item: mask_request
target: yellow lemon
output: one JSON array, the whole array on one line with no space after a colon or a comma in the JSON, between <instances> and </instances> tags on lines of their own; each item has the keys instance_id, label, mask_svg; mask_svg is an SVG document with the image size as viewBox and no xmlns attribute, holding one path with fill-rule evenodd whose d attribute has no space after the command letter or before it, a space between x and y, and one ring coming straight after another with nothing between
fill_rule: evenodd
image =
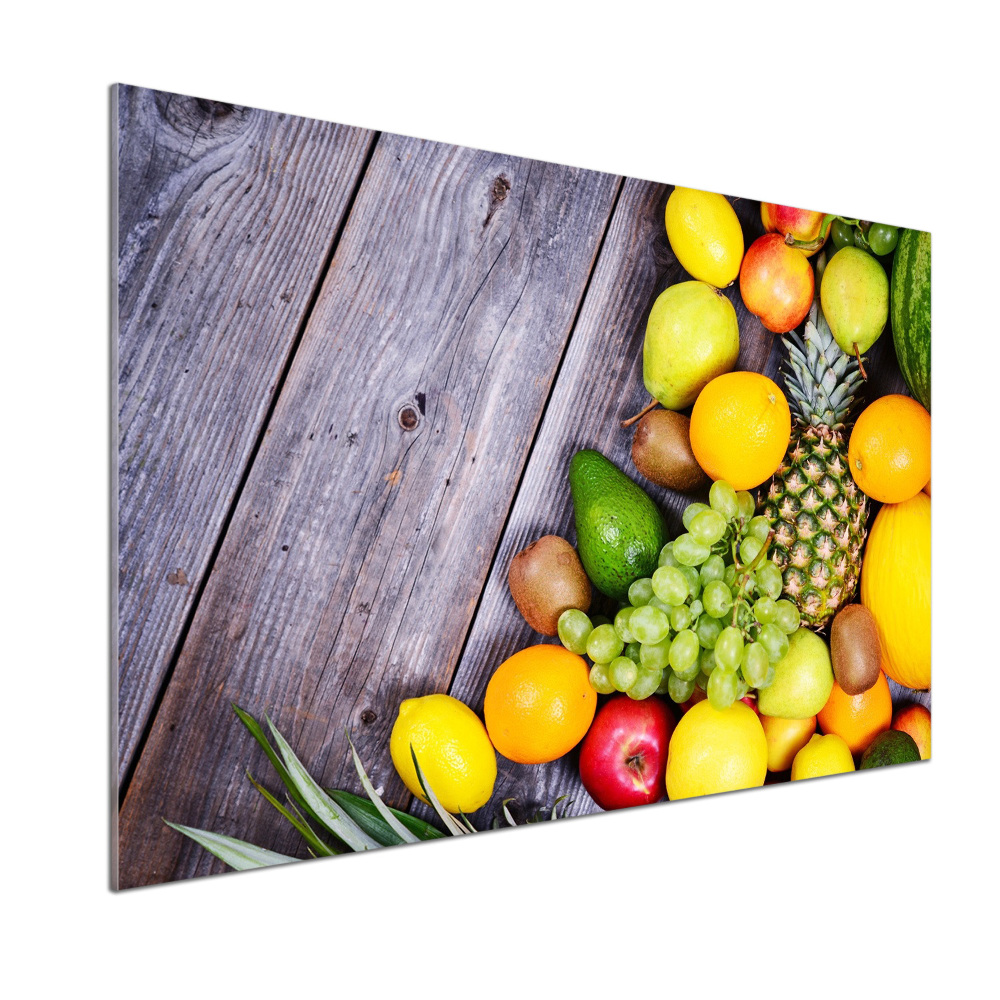
<instances>
[{"instance_id":1,"label":"yellow lemon","mask_svg":"<svg viewBox=\"0 0 1000 1000\"><path fill-rule=\"evenodd\" d=\"M744 251L744 243L741 225L735 211L725 197L719 194L676 186L666 203L665 222L668 239L678 261L693 278L704 281L720 289L732 283L739 273Z\"/></svg>"},{"instance_id":2,"label":"yellow lemon","mask_svg":"<svg viewBox=\"0 0 1000 1000\"><path fill-rule=\"evenodd\" d=\"M767 771L767 741L757 714L743 702L738 701L724 711L715 710L707 699L691 707L677 725L669 743L666 770L666 786L669 799L673 800L764 785Z\"/></svg>"},{"instance_id":3,"label":"yellow lemon","mask_svg":"<svg viewBox=\"0 0 1000 1000\"><path fill-rule=\"evenodd\" d=\"M791 781L800 780L855 771L855 766L850 749L845 741L835 734L822 735L815 734L803 748L795 755L791 769Z\"/></svg>"},{"instance_id":4,"label":"yellow lemon","mask_svg":"<svg viewBox=\"0 0 1000 1000\"><path fill-rule=\"evenodd\" d=\"M812 716L805 719L787 719L761 715L760 720L766 737L768 749L768 771L781 772L789 769L797 752L809 742L816 729L816 717Z\"/></svg>"},{"instance_id":5,"label":"yellow lemon","mask_svg":"<svg viewBox=\"0 0 1000 1000\"><path fill-rule=\"evenodd\" d=\"M411 755L411 745L417 757L424 779L447 811L471 813L485 804L491 797L497 774L496 754L485 727L476 714L462 702L444 693L403 700L390 737L390 753L397 772L410 792L425 801Z\"/></svg>"}]
</instances>

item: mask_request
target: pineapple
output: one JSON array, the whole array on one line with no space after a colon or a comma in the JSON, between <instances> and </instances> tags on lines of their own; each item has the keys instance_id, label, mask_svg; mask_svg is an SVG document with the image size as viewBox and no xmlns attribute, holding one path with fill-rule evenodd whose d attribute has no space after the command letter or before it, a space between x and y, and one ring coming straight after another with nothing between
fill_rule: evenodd
<instances>
[{"instance_id":1,"label":"pineapple","mask_svg":"<svg viewBox=\"0 0 1000 1000\"><path fill-rule=\"evenodd\" d=\"M814 303L802 337L794 332L787 334L788 359L784 374L793 420L792 435L783 463L774 476L762 508L776 534L770 556L783 573L785 595L796 603L803 623L817 631L854 596L859 581L862 549L866 536L867 498L854 482L849 469L844 433L854 396L862 381L858 360L844 353L836 343L818 305Z\"/></svg>"}]
</instances>

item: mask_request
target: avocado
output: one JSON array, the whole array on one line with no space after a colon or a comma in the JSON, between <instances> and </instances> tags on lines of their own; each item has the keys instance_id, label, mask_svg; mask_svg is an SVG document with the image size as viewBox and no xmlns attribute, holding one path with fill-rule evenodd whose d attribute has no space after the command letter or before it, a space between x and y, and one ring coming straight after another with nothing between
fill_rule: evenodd
<instances>
[{"instance_id":1,"label":"avocado","mask_svg":"<svg viewBox=\"0 0 1000 1000\"><path fill-rule=\"evenodd\" d=\"M891 729L879 734L864 752L858 769L863 769L917 761L921 759L916 743L908 733Z\"/></svg>"},{"instance_id":2,"label":"avocado","mask_svg":"<svg viewBox=\"0 0 1000 1000\"><path fill-rule=\"evenodd\" d=\"M586 448L576 453L570 462L569 479L574 508L578 552L587 575L598 590L614 600L627 603L629 586L638 578L651 576L657 566L660 552L668 538L662 514L648 494L598 451Z\"/></svg>"}]
</instances>

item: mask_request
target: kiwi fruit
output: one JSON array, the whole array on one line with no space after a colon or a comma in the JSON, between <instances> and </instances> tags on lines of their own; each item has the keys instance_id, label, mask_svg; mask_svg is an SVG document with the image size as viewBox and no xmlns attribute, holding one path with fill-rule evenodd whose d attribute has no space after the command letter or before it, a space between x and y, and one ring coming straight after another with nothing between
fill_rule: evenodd
<instances>
[{"instance_id":1,"label":"kiwi fruit","mask_svg":"<svg viewBox=\"0 0 1000 1000\"><path fill-rule=\"evenodd\" d=\"M668 409L655 409L643 416L637 426L632 445L632 459L637 470L651 483L685 493L692 492L708 482L708 477L699 465L693 453L690 442L690 419L683 414Z\"/></svg>"},{"instance_id":2,"label":"kiwi fruit","mask_svg":"<svg viewBox=\"0 0 1000 1000\"><path fill-rule=\"evenodd\" d=\"M850 604L841 609L834 618L831 627L830 640L833 671L837 682L845 693L852 696L860 694L874 686L879 677L881 660L881 650L875 618L867 608L859 604Z\"/></svg>"},{"instance_id":3,"label":"kiwi fruit","mask_svg":"<svg viewBox=\"0 0 1000 1000\"><path fill-rule=\"evenodd\" d=\"M535 631L548 636L557 636L557 622L563 611L573 608L586 612L590 607L592 592L591 585L575 549L564 539L555 535L545 535L515 555L509 567L508 581L511 594L518 609L526 621Z\"/></svg>"}]
</instances>

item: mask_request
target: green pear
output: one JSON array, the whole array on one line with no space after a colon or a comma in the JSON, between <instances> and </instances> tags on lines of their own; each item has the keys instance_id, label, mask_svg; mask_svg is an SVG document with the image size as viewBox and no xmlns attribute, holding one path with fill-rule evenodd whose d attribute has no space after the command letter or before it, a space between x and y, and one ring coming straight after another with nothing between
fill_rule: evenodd
<instances>
[{"instance_id":1,"label":"green pear","mask_svg":"<svg viewBox=\"0 0 1000 1000\"><path fill-rule=\"evenodd\" d=\"M736 364L739 351L739 330L736 312L731 302L722 292L704 282L693 280L672 285L658 296L648 318L643 351L643 375L647 391L667 409L680 410L692 404L704 386L716 376L732 371Z\"/></svg>"},{"instance_id":2,"label":"green pear","mask_svg":"<svg viewBox=\"0 0 1000 1000\"><path fill-rule=\"evenodd\" d=\"M786 719L804 719L814 716L824 707L832 691L834 679L830 652L826 642L818 635L807 628L801 627L788 639L788 652L775 666L775 675L770 685L758 691L757 704L761 715Z\"/></svg>"},{"instance_id":3,"label":"green pear","mask_svg":"<svg viewBox=\"0 0 1000 1000\"><path fill-rule=\"evenodd\" d=\"M858 248L845 246L831 258L823 273L820 289L821 308L835 340L845 353L855 356L855 343L860 354L868 351L884 330L888 318L889 302L889 282L883 267L873 256Z\"/></svg>"}]
</instances>

